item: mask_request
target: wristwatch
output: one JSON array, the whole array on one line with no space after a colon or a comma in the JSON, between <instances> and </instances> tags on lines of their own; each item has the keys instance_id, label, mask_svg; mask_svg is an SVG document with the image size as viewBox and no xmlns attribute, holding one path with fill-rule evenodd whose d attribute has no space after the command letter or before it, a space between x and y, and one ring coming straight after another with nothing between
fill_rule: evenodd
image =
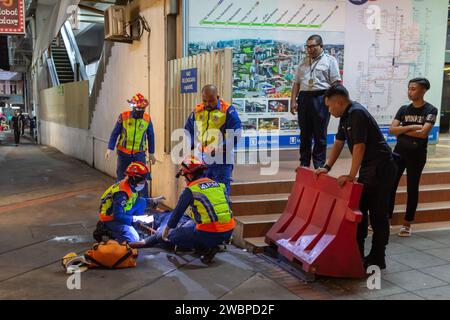
<instances>
[{"instance_id":1,"label":"wristwatch","mask_svg":"<svg viewBox=\"0 0 450 320\"><path fill-rule=\"evenodd\" d=\"M331 171L332 167L330 167L330 166L326 164L322 167L325 169L329 172Z\"/></svg>"}]
</instances>

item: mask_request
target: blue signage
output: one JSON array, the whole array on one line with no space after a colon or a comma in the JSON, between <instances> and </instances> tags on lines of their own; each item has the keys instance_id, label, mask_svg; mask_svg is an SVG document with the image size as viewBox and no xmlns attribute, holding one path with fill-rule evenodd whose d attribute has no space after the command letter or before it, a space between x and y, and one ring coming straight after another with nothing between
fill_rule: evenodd
<instances>
[{"instance_id":1,"label":"blue signage","mask_svg":"<svg viewBox=\"0 0 450 320\"><path fill-rule=\"evenodd\" d=\"M193 93L197 93L197 68L183 70L181 70L181 92L182 94Z\"/></svg>"},{"instance_id":2,"label":"blue signage","mask_svg":"<svg viewBox=\"0 0 450 320\"><path fill-rule=\"evenodd\" d=\"M276 149L295 149L299 148L300 144L300 135L286 135L284 136L269 136L265 137L253 136L243 136L237 147L238 151L250 150L265 149L275 148ZM385 126L381 126L380 129L386 140L393 147L397 141L396 137L389 134L389 127ZM439 127L434 127L430 133L429 138L429 144L437 144L439 136ZM332 146L335 140L335 134L328 134L327 139L328 148Z\"/></svg>"}]
</instances>

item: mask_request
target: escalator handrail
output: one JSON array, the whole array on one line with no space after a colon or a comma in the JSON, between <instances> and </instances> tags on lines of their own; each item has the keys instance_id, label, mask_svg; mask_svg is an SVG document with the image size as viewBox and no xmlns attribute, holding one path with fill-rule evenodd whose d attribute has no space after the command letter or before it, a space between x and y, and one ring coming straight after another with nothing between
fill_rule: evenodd
<instances>
[{"instance_id":1,"label":"escalator handrail","mask_svg":"<svg viewBox=\"0 0 450 320\"><path fill-rule=\"evenodd\" d=\"M67 20L63 26L62 25L61 32L62 38L66 47L72 67L74 75L76 71L75 64L78 63L80 67L80 74L81 80L89 80L86 70L84 62L81 55L74 35L72 31L70 23Z\"/></svg>"}]
</instances>

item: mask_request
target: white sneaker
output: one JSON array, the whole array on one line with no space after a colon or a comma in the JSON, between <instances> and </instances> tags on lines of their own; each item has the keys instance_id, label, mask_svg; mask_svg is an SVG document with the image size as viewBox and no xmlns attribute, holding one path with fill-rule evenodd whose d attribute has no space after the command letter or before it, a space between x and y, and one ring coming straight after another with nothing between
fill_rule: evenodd
<instances>
[{"instance_id":1,"label":"white sneaker","mask_svg":"<svg viewBox=\"0 0 450 320\"><path fill-rule=\"evenodd\" d=\"M399 234L397 235L400 237L411 237L412 230L411 227L403 226L400 230Z\"/></svg>"}]
</instances>

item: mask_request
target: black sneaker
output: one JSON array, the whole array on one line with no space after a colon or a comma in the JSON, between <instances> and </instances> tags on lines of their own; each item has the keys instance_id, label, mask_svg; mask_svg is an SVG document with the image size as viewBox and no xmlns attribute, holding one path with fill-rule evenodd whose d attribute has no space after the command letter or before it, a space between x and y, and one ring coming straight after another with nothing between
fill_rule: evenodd
<instances>
[{"instance_id":1,"label":"black sneaker","mask_svg":"<svg viewBox=\"0 0 450 320\"><path fill-rule=\"evenodd\" d=\"M209 249L207 253L201 257L201 262L205 264L210 264L215 256L220 250L220 249L217 245L216 247Z\"/></svg>"}]
</instances>

